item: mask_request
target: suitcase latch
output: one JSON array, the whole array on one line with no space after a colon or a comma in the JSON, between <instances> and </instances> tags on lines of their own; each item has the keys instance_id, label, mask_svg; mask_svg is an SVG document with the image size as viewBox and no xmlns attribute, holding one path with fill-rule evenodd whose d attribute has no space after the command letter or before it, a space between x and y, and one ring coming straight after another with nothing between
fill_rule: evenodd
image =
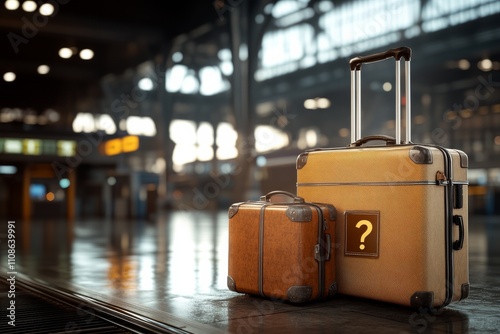
<instances>
[{"instance_id":1,"label":"suitcase latch","mask_svg":"<svg viewBox=\"0 0 500 334\"><path fill-rule=\"evenodd\" d=\"M314 255L316 260L320 262L321 261L326 261L330 260L331 239L330 234L327 234L326 233L324 243L322 248L320 244L316 244L315 247ZM323 255L321 250L323 247Z\"/></svg>"},{"instance_id":2,"label":"suitcase latch","mask_svg":"<svg viewBox=\"0 0 500 334\"><path fill-rule=\"evenodd\" d=\"M446 185L448 184L448 180L446 176L443 172L439 171L437 171L436 176L436 181L437 185Z\"/></svg>"}]
</instances>

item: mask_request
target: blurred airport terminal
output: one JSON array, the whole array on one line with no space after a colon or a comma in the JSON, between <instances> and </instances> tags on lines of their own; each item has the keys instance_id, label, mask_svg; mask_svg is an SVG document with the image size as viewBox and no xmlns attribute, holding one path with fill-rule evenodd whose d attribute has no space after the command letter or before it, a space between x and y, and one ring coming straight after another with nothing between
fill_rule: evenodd
<instances>
[{"instance_id":1,"label":"blurred airport terminal","mask_svg":"<svg viewBox=\"0 0 500 334\"><path fill-rule=\"evenodd\" d=\"M111 223L112 237L101 240L116 246L101 249L111 268L101 281L126 280L126 274L139 270L109 256L108 249L133 251L134 235L145 243L134 251L144 254L149 239L154 246L160 243L141 234L151 224L164 233L158 222L164 218L173 223L164 228L174 234L182 216L191 232L199 228L193 221L199 218L205 240L223 259L207 269L212 281L205 288L223 290L227 260L227 224L224 213L232 202L254 199L274 189L296 192L296 159L299 153L311 148L347 146L350 142L350 85L349 58L400 46L412 47L412 95L402 97L412 105L412 141L460 149L469 156L469 214L478 218L500 216L500 2L495 0L266 0L126 1L64 0L1 0L0 15L0 218L24 224L29 231L18 242L28 276L48 274L77 284L76 264L61 267L69 276L57 272L57 255L42 270L34 253L48 250L39 240L61 240L62 254L73 254L78 249L68 245L79 237L92 236L97 240L109 231L101 227ZM394 135L395 74L393 61L364 66L362 93L362 134ZM193 321L213 325L214 319L183 307L165 310L179 316L187 312ZM154 259L156 272L171 255ZM167 252L176 242L167 238L166 245L155 250ZM249 332L228 321L231 332ZM1 256L0 268L6 265L6 256ZM123 291L139 290L121 285ZM483 234L480 240L494 241ZM471 243L472 251L482 248Z\"/></svg>"},{"instance_id":2,"label":"blurred airport terminal","mask_svg":"<svg viewBox=\"0 0 500 334\"><path fill-rule=\"evenodd\" d=\"M2 45L0 115L0 212L2 217L146 217L164 208L199 209L226 207L230 202L252 198L273 189L295 190L295 157L306 148L345 146L350 140L349 58L405 44L413 49L412 104L413 141L463 149L470 157L471 213L500 213L500 114L499 3L495 1L310 1L218 1L196 2L194 6L147 1L124 6L106 2L97 4L77 1L58 1L52 14L43 16L43 6L33 12L7 9L8 0L1 10ZM363 134L394 134L394 72L392 63L367 68L363 75Z\"/></svg>"}]
</instances>

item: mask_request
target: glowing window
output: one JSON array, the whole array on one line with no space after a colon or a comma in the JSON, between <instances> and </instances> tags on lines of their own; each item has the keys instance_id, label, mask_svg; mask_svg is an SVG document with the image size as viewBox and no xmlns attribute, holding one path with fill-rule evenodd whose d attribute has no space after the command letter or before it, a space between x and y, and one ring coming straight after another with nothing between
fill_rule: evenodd
<instances>
[{"instance_id":1,"label":"glowing window","mask_svg":"<svg viewBox=\"0 0 500 334\"><path fill-rule=\"evenodd\" d=\"M23 153L27 155L40 155L41 153L41 140L35 139L24 139L23 142Z\"/></svg>"},{"instance_id":2,"label":"glowing window","mask_svg":"<svg viewBox=\"0 0 500 334\"><path fill-rule=\"evenodd\" d=\"M6 153L20 154L21 153L23 148L22 141L17 139L6 139L4 145L4 149Z\"/></svg>"},{"instance_id":3,"label":"glowing window","mask_svg":"<svg viewBox=\"0 0 500 334\"><path fill-rule=\"evenodd\" d=\"M57 143L57 155L60 156L75 156L76 152L76 143L75 141L63 140L58 140Z\"/></svg>"},{"instance_id":4,"label":"glowing window","mask_svg":"<svg viewBox=\"0 0 500 334\"><path fill-rule=\"evenodd\" d=\"M177 64L170 69L167 70L166 75L166 85L165 87L168 92L176 92L180 90L182 86L185 77L188 71L188 68L184 65Z\"/></svg>"},{"instance_id":5,"label":"glowing window","mask_svg":"<svg viewBox=\"0 0 500 334\"><path fill-rule=\"evenodd\" d=\"M156 127L154 121L149 117L145 117L131 116L127 118L126 124L126 128L127 132L131 135L142 135L152 137L156 135Z\"/></svg>"},{"instance_id":6,"label":"glowing window","mask_svg":"<svg viewBox=\"0 0 500 334\"><path fill-rule=\"evenodd\" d=\"M289 139L288 135L284 132L269 125L258 125L255 129L254 133L255 137L255 148L257 152L267 152L283 148L289 144Z\"/></svg>"}]
</instances>

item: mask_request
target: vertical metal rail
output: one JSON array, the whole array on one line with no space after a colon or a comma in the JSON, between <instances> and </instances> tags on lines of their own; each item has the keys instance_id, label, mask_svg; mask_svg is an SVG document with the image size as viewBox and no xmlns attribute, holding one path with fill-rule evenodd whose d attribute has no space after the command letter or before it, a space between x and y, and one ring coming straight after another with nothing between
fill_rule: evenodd
<instances>
[{"instance_id":1,"label":"vertical metal rail","mask_svg":"<svg viewBox=\"0 0 500 334\"><path fill-rule=\"evenodd\" d=\"M360 67L356 72L356 140L360 139L362 138L361 133L361 74Z\"/></svg>"},{"instance_id":2,"label":"vertical metal rail","mask_svg":"<svg viewBox=\"0 0 500 334\"><path fill-rule=\"evenodd\" d=\"M410 62L412 62L408 59L409 60L405 60L405 92L406 102L405 106L406 114L406 144L409 144L411 141L411 103L410 70Z\"/></svg>"},{"instance_id":3,"label":"vertical metal rail","mask_svg":"<svg viewBox=\"0 0 500 334\"><path fill-rule=\"evenodd\" d=\"M395 101L395 107L396 111L395 120L395 138L396 144L401 144L401 93L400 64L400 60L396 60L396 67L395 90L396 94Z\"/></svg>"},{"instance_id":4,"label":"vertical metal rail","mask_svg":"<svg viewBox=\"0 0 500 334\"><path fill-rule=\"evenodd\" d=\"M351 69L351 143L353 143L357 140L356 137L356 96L355 98L356 90L356 78L355 71Z\"/></svg>"}]
</instances>

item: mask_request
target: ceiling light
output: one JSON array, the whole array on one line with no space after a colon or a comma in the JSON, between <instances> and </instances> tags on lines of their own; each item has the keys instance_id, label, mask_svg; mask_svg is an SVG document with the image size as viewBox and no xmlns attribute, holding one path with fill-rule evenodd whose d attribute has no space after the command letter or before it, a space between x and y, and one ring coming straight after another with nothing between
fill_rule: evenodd
<instances>
[{"instance_id":1,"label":"ceiling light","mask_svg":"<svg viewBox=\"0 0 500 334\"><path fill-rule=\"evenodd\" d=\"M3 75L3 79L7 82L11 82L15 80L16 78L16 77L15 73L11 72L7 72Z\"/></svg>"},{"instance_id":2,"label":"ceiling light","mask_svg":"<svg viewBox=\"0 0 500 334\"><path fill-rule=\"evenodd\" d=\"M37 72L42 75L43 75L47 74L50 70L50 67L46 65L40 65L39 67L38 65Z\"/></svg>"},{"instance_id":3,"label":"ceiling light","mask_svg":"<svg viewBox=\"0 0 500 334\"><path fill-rule=\"evenodd\" d=\"M54 7L53 5L49 3L44 3L46 4L41 5L40 9L39 7L39 11L42 15L46 16L49 16L53 14L54 12Z\"/></svg>"},{"instance_id":4,"label":"ceiling light","mask_svg":"<svg viewBox=\"0 0 500 334\"><path fill-rule=\"evenodd\" d=\"M180 52L176 52L172 54L172 59L174 62L178 62L182 61L183 57L183 54Z\"/></svg>"},{"instance_id":5,"label":"ceiling light","mask_svg":"<svg viewBox=\"0 0 500 334\"><path fill-rule=\"evenodd\" d=\"M320 108L325 109L329 107L330 107L331 103L329 99L325 98L318 98L316 102L317 102L317 107Z\"/></svg>"},{"instance_id":6,"label":"ceiling light","mask_svg":"<svg viewBox=\"0 0 500 334\"><path fill-rule=\"evenodd\" d=\"M308 99L304 101L304 107L307 109L317 109L317 107L316 100L312 99Z\"/></svg>"},{"instance_id":7,"label":"ceiling light","mask_svg":"<svg viewBox=\"0 0 500 334\"><path fill-rule=\"evenodd\" d=\"M93 58L94 54L94 52L90 49L84 49L80 51L80 58L84 60L89 60Z\"/></svg>"},{"instance_id":8,"label":"ceiling light","mask_svg":"<svg viewBox=\"0 0 500 334\"><path fill-rule=\"evenodd\" d=\"M482 70L483 71L490 71L492 69L493 65L492 61L489 59L484 59L478 62L478 68Z\"/></svg>"},{"instance_id":9,"label":"ceiling light","mask_svg":"<svg viewBox=\"0 0 500 334\"><path fill-rule=\"evenodd\" d=\"M464 70L468 70L470 67L470 62L466 59L462 59L458 61L458 65L459 69Z\"/></svg>"},{"instance_id":10,"label":"ceiling light","mask_svg":"<svg viewBox=\"0 0 500 334\"><path fill-rule=\"evenodd\" d=\"M27 12L34 12L36 10L37 6L37 4L33 1L30 0L23 2L22 7L23 10Z\"/></svg>"},{"instance_id":11,"label":"ceiling light","mask_svg":"<svg viewBox=\"0 0 500 334\"><path fill-rule=\"evenodd\" d=\"M66 59L70 58L73 54L73 51L69 48L61 48L58 53L60 57Z\"/></svg>"},{"instance_id":12,"label":"ceiling light","mask_svg":"<svg viewBox=\"0 0 500 334\"><path fill-rule=\"evenodd\" d=\"M15 10L19 8L19 1L15 0L7 0L5 3L5 8L9 10Z\"/></svg>"},{"instance_id":13,"label":"ceiling light","mask_svg":"<svg viewBox=\"0 0 500 334\"><path fill-rule=\"evenodd\" d=\"M143 78L138 82L138 86L141 90L146 91L150 91L152 90L154 85L153 86L153 81L149 78Z\"/></svg>"}]
</instances>

